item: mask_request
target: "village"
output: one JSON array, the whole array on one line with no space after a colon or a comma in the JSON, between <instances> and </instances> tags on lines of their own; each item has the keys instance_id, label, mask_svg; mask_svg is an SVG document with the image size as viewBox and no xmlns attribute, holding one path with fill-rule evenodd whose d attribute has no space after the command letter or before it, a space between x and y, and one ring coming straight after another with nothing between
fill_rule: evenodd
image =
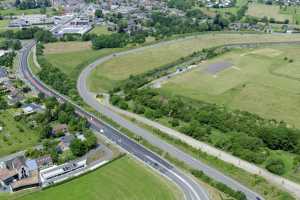
<instances>
[{"instance_id":1,"label":"village","mask_svg":"<svg viewBox=\"0 0 300 200\"><path fill-rule=\"evenodd\" d=\"M45 106L46 101L38 101L33 91L22 83L15 72L13 70L0 67L0 94L1 104L0 113L13 111L15 122L17 127L21 119L26 121L35 129L41 130L39 137L41 142L37 142L34 147L13 153L0 158L0 191L5 192L12 192L34 187L46 187L94 169L110 161L114 156L113 151L107 147L105 142L100 142L87 127L83 128L70 127L67 123L60 123L60 119L52 121L54 122L44 130L38 119L49 112L49 105ZM8 138L12 137L12 133L10 133L4 121L0 120L0 134ZM60 105L53 98L51 104ZM22 132L22 127L19 134L27 134ZM6 141L0 141L1 144ZM76 119L78 118L73 114Z\"/></svg>"}]
</instances>

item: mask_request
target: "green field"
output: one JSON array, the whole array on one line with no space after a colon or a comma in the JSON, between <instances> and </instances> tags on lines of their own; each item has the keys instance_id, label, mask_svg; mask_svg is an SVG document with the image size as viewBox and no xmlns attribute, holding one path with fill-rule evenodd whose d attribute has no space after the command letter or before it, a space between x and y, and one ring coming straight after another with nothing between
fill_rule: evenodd
<instances>
[{"instance_id":1,"label":"green field","mask_svg":"<svg viewBox=\"0 0 300 200\"><path fill-rule=\"evenodd\" d=\"M8 19L4 20L0 20L0 32L2 32L8 29L8 25L10 21L11 20L6 20Z\"/></svg>"},{"instance_id":2,"label":"green field","mask_svg":"<svg viewBox=\"0 0 300 200\"><path fill-rule=\"evenodd\" d=\"M113 200L115 199L124 200L178 200L183 198L182 194L178 191L176 186L171 183L144 166L140 163L138 163L129 157L123 157L93 172L61 185L27 195L23 197L19 198L8 197L2 199L10 200L14 199L21 200L67 200Z\"/></svg>"},{"instance_id":3,"label":"green field","mask_svg":"<svg viewBox=\"0 0 300 200\"><path fill-rule=\"evenodd\" d=\"M291 23L296 24L300 24L300 7L298 6L286 6L288 7L283 7L280 9L280 13L283 14L289 15L292 16L292 20Z\"/></svg>"},{"instance_id":4,"label":"green field","mask_svg":"<svg viewBox=\"0 0 300 200\"><path fill-rule=\"evenodd\" d=\"M300 46L279 47L244 50L236 50L208 61L208 62L200 65L201 67L189 72L170 79L161 89L164 93L182 95L190 98L227 105L232 108L244 110L256 113L263 117L271 119L283 120L294 126L300 127L300 96L298 91L300 90L300 61L298 56L300 51ZM220 63L225 61L231 62L234 67L217 73L216 77L202 70L212 63ZM293 59L292 63L283 58Z\"/></svg>"},{"instance_id":5,"label":"green field","mask_svg":"<svg viewBox=\"0 0 300 200\"><path fill-rule=\"evenodd\" d=\"M139 74L172 62L182 57L189 55L194 52L201 49L229 43L254 42L265 41L283 41L300 40L300 35L271 35L239 34L204 34L202 35L178 40L165 44L130 54L121 57L117 57L97 67L91 74L88 80L88 85L91 91L96 92L101 92L109 90L118 82L127 78L132 74Z\"/></svg>"},{"instance_id":6,"label":"green field","mask_svg":"<svg viewBox=\"0 0 300 200\"><path fill-rule=\"evenodd\" d=\"M99 35L101 34L108 35L112 33L110 30L109 32L106 26L95 26L90 32L90 33Z\"/></svg>"},{"instance_id":7,"label":"green field","mask_svg":"<svg viewBox=\"0 0 300 200\"><path fill-rule=\"evenodd\" d=\"M54 66L60 69L72 78L76 79L81 70L87 65L98 58L112 53L120 49L112 49L92 50L90 42L59 42L57 43L45 44L45 50L44 54L46 59Z\"/></svg>"},{"instance_id":8,"label":"green field","mask_svg":"<svg viewBox=\"0 0 300 200\"><path fill-rule=\"evenodd\" d=\"M291 22L292 22L293 16L288 13L282 13L279 6L277 5L268 5L257 3L252 3L248 5L248 10L246 14L252 16L260 18L262 18L265 16L269 18L273 18L277 21L281 21L282 22L287 19Z\"/></svg>"},{"instance_id":9,"label":"green field","mask_svg":"<svg viewBox=\"0 0 300 200\"><path fill-rule=\"evenodd\" d=\"M0 114L0 124L3 128L3 129L0 133L0 156L3 156L9 154L26 149L27 148L32 147L38 143L39 135L38 131L34 130L30 128L24 123L20 122L16 122L13 117L15 113L15 109L8 109L10 110L1 111Z\"/></svg>"}]
</instances>

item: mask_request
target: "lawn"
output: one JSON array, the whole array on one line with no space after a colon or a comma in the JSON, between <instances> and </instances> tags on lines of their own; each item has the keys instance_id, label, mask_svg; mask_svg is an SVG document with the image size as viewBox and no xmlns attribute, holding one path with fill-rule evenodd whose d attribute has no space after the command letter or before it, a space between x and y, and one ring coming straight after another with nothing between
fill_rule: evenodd
<instances>
[{"instance_id":1,"label":"lawn","mask_svg":"<svg viewBox=\"0 0 300 200\"><path fill-rule=\"evenodd\" d=\"M120 49L112 49L92 50L90 42L59 42L57 43L51 43L45 45L45 50L44 54L46 59L54 66L60 69L65 73L71 77L71 78L76 79L81 70L87 65L98 58L110 54L119 50Z\"/></svg>"},{"instance_id":2,"label":"lawn","mask_svg":"<svg viewBox=\"0 0 300 200\"><path fill-rule=\"evenodd\" d=\"M300 46L287 46L283 47L279 47L242 50L236 50L218 57L200 65L200 67L194 70L172 78L159 89L167 94L173 95L174 94L180 95L194 99L226 105L232 108L244 110L256 113L263 117L271 119L283 120L292 125L300 127L300 96L298 91L300 90L300 62L299 58ZM220 72L214 76L208 73L204 70L210 64L224 62L224 61L232 63L233 67ZM288 60L293 59L292 64ZM289 57L285 61L284 57Z\"/></svg>"},{"instance_id":3,"label":"lawn","mask_svg":"<svg viewBox=\"0 0 300 200\"><path fill-rule=\"evenodd\" d=\"M262 18L265 16L269 18L273 18L277 21L281 21L282 22L287 19L291 22L292 22L292 16L288 14L285 14L280 11L280 7L276 5L268 5L257 3L252 3L248 5L248 10L246 14L252 16L260 18Z\"/></svg>"},{"instance_id":4,"label":"lawn","mask_svg":"<svg viewBox=\"0 0 300 200\"><path fill-rule=\"evenodd\" d=\"M128 157L123 157L93 172L71 181L64 184L41 191L30 194L20 198L15 198L18 200L50 200L54 199L59 200L72 200L76 199L85 200L111 200L115 199L124 200L178 200L183 198L181 194L177 189L177 187L141 164ZM8 198L6 200L16 199L14 198Z\"/></svg>"},{"instance_id":5,"label":"lawn","mask_svg":"<svg viewBox=\"0 0 300 200\"><path fill-rule=\"evenodd\" d=\"M90 33L100 35L101 34L108 35L112 33L110 30L109 32L106 26L95 26L91 31Z\"/></svg>"},{"instance_id":6,"label":"lawn","mask_svg":"<svg viewBox=\"0 0 300 200\"><path fill-rule=\"evenodd\" d=\"M38 131L30 128L25 124L21 122L16 122L14 119L15 110L13 109L8 109L10 110L2 111L0 113L0 126L3 126L3 130L0 133L0 157L9 154L26 149L27 148L32 147L38 143L39 135Z\"/></svg>"},{"instance_id":7,"label":"lawn","mask_svg":"<svg viewBox=\"0 0 300 200\"><path fill-rule=\"evenodd\" d=\"M197 36L181 39L165 44L123 56L115 58L98 66L91 74L88 80L88 85L91 91L96 92L101 92L109 90L118 82L127 78L131 75L139 74L172 62L180 58L188 55L196 51L206 48L229 43L254 42L265 41L287 41L300 40L300 35L267 35L259 34L261 35L249 34L205 34Z\"/></svg>"}]
</instances>

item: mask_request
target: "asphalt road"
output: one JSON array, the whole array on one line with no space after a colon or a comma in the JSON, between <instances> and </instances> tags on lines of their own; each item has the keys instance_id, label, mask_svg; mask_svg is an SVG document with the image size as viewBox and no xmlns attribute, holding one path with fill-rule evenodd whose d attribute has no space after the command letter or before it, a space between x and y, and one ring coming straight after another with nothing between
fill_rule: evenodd
<instances>
[{"instance_id":1,"label":"asphalt road","mask_svg":"<svg viewBox=\"0 0 300 200\"><path fill-rule=\"evenodd\" d=\"M102 121L96 117L92 114L87 112L82 108L71 101L66 97L53 90L45 85L32 74L28 67L28 59L29 53L31 49L34 45L34 43L30 43L20 51L20 65L19 72L25 81L35 88L38 91L43 93L48 96L52 96L56 97L59 101L68 102L72 104L76 108L76 112L83 117L85 117L94 129L105 136L112 141L137 158L141 160L146 164L157 170L161 174L174 182L178 186L182 189L186 200L210 200L205 190L197 183L191 178L187 176L168 162L156 154L147 149L129 138L111 126Z\"/></svg>"}]
</instances>

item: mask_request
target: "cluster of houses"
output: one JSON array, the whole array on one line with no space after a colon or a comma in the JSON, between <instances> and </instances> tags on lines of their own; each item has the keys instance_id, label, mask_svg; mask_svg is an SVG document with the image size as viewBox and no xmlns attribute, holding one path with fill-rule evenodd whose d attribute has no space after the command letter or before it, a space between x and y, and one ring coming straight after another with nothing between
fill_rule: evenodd
<instances>
[{"instance_id":1,"label":"cluster of houses","mask_svg":"<svg viewBox=\"0 0 300 200\"><path fill-rule=\"evenodd\" d=\"M17 155L15 156L10 156L1 160L0 163L0 191L5 191L7 192L16 191L28 188L37 187L41 185L41 181L39 174L40 170L53 166L52 160L50 156L44 156L37 159L28 159L23 155Z\"/></svg>"},{"instance_id":2,"label":"cluster of houses","mask_svg":"<svg viewBox=\"0 0 300 200\"><path fill-rule=\"evenodd\" d=\"M6 100L8 105L13 106L11 105L16 105L17 103L21 103L21 111L23 111L19 114L31 114L37 112L43 111L45 109L44 106L36 104L37 103L24 103L24 102L26 98L24 92L21 88L16 87L14 83L12 83L16 80L16 76L13 74L8 72L5 68L1 67L0 68L0 93L2 94L6 94Z\"/></svg>"},{"instance_id":3,"label":"cluster of houses","mask_svg":"<svg viewBox=\"0 0 300 200\"><path fill-rule=\"evenodd\" d=\"M0 159L0 191L5 192L12 192L24 189L35 187L43 187L64 180L70 176L74 173L76 174L87 167L86 159L84 158L59 165L58 166L53 163L51 156L47 155L40 157L36 159L27 159L22 151L16 155L11 155L4 158ZM71 142L76 138L82 141L86 140L83 134L78 133L73 135L69 133L67 124L59 124L54 126L52 130L52 134L58 137L58 143L56 149L58 152L62 153L70 149Z\"/></svg>"},{"instance_id":4,"label":"cluster of houses","mask_svg":"<svg viewBox=\"0 0 300 200\"><path fill-rule=\"evenodd\" d=\"M24 95L21 89L17 88L13 83L14 80L16 80L16 76L14 74L8 73L8 72L5 68L1 67L0 68L0 92L3 93L7 94L7 101L8 105L15 105L16 103L21 101L24 100Z\"/></svg>"},{"instance_id":5,"label":"cluster of houses","mask_svg":"<svg viewBox=\"0 0 300 200\"><path fill-rule=\"evenodd\" d=\"M70 149L71 142L76 138L82 141L86 140L85 136L81 133L79 133L73 134L69 133L67 124L59 124L55 126L54 126L52 130L52 136L58 138L59 142L56 149L57 149L57 151L61 153L66 151Z\"/></svg>"}]
</instances>

